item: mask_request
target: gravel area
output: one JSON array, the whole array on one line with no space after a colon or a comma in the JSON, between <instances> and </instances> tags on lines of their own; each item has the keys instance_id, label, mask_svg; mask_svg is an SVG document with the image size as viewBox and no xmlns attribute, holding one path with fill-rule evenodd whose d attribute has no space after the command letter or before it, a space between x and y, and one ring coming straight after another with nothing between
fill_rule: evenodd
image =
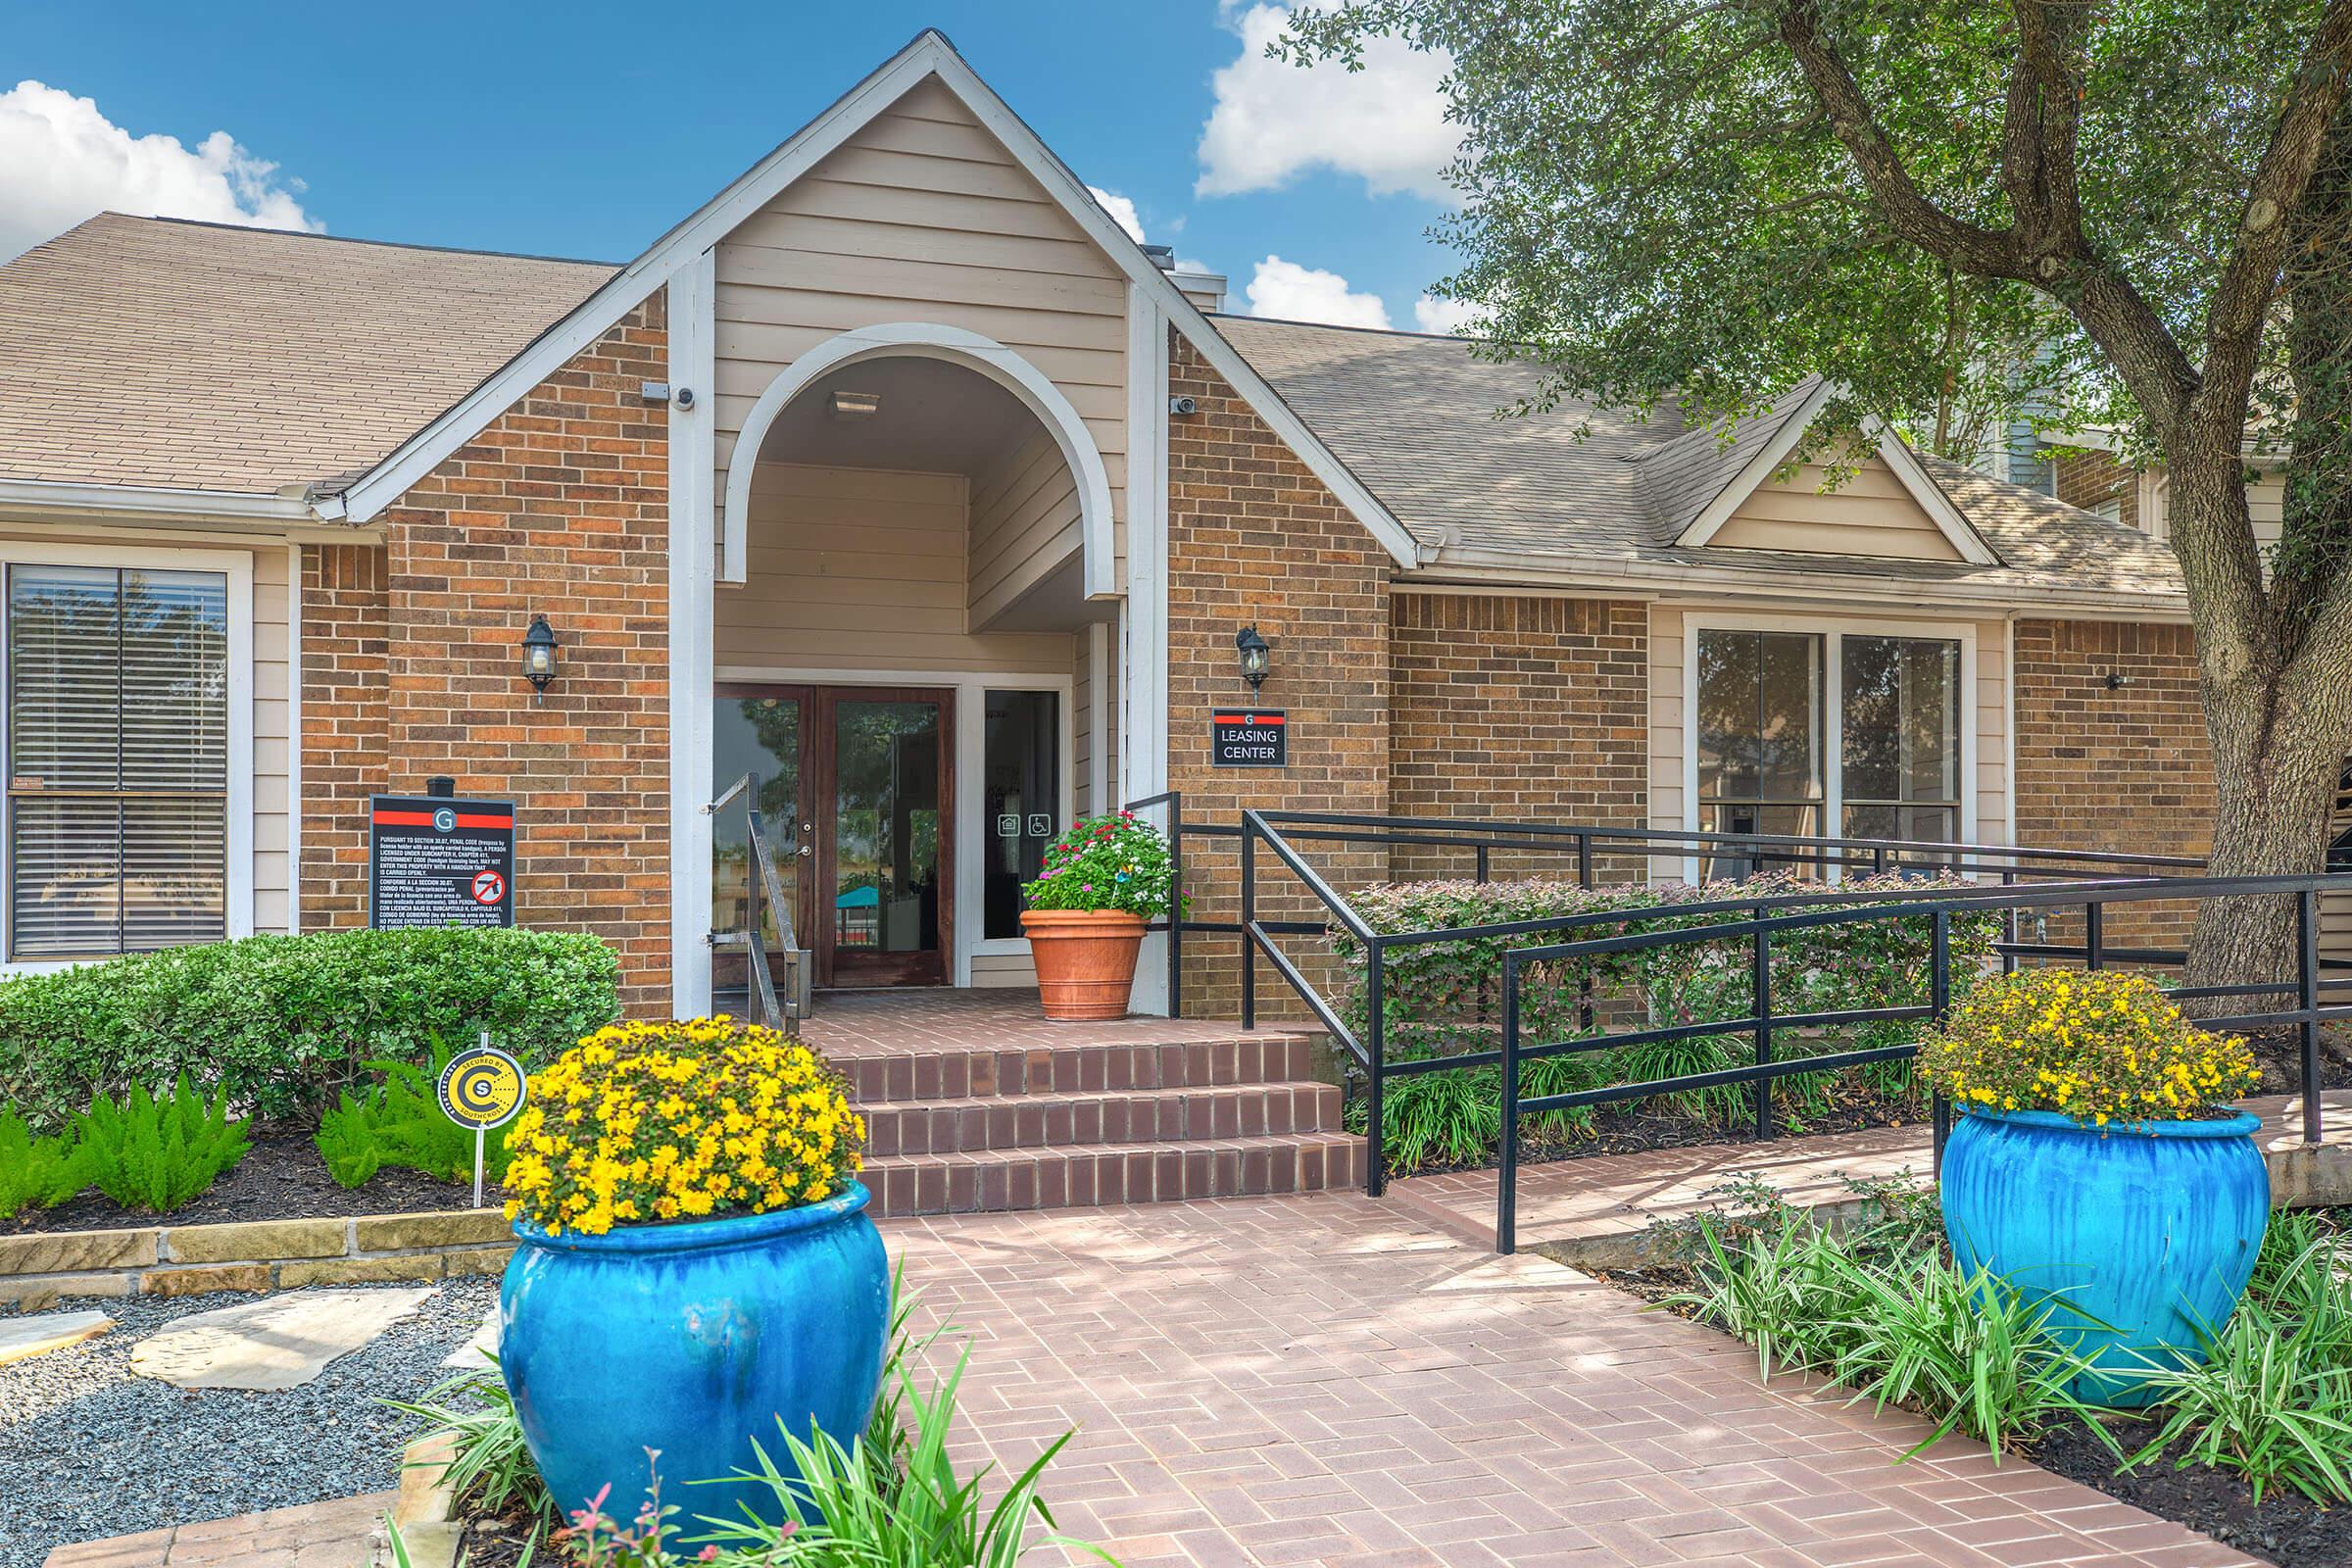
<instances>
[{"instance_id":1,"label":"gravel area","mask_svg":"<svg viewBox=\"0 0 2352 1568\"><path fill-rule=\"evenodd\" d=\"M415 1421L376 1402L384 1397L413 1398L447 1374L441 1362L472 1335L497 1298L496 1278L447 1282L418 1309L368 1345L332 1362L311 1383L283 1392L185 1391L129 1373L130 1351L139 1341L176 1317L255 1298L235 1294L93 1302L117 1320L115 1330L81 1345L0 1368L0 1568L36 1568L56 1545L388 1489L396 1485L401 1447L416 1433Z\"/></svg>"}]
</instances>

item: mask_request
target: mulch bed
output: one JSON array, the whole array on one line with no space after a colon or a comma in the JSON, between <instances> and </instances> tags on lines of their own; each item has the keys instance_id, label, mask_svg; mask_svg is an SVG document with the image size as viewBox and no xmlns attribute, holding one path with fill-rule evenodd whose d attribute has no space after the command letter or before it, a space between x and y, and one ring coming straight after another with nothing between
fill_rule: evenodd
<instances>
[{"instance_id":1,"label":"mulch bed","mask_svg":"<svg viewBox=\"0 0 2352 1568\"><path fill-rule=\"evenodd\" d=\"M233 1221L360 1216L465 1207L471 1203L470 1184L446 1183L406 1168L384 1167L358 1189L347 1189L333 1182L307 1130L258 1129L244 1157L194 1201L164 1216L126 1211L91 1189L51 1210L32 1209L0 1223L0 1234L95 1230L162 1224L178 1225ZM484 1189L485 1204L503 1200L503 1192L492 1184Z\"/></svg>"},{"instance_id":2,"label":"mulch bed","mask_svg":"<svg viewBox=\"0 0 2352 1568\"><path fill-rule=\"evenodd\" d=\"M467 1519L465 1534L456 1560L467 1564L469 1568L515 1568L525 1548L538 1537L531 1560L536 1564L557 1564L567 1560L559 1545L553 1545L545 1539L550 1527L527 1511L517 1510L499 1517L472 1517Z\"/></svg>"}]
</instances>

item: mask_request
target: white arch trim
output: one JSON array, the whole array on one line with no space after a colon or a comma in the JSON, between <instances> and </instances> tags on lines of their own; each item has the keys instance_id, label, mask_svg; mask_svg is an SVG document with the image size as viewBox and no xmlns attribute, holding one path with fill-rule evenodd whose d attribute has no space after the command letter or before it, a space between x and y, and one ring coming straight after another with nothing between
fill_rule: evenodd
<instances>
[{"instance_id":1,"label":"white arch trim","mask_svg":"<svg viewBox=\"0 0 2352 1568\"><path fill-rule=\"evenodd\" d=\"M891 322L845 331L797 358L760 395L746 418L730 453L724 494L721 580L740 584L748 576L748 514L758 456L772 423L799 394L831 370L867 360L894 356L930 358L969 368L997 382L1022 401L1054 437L1076 480L1080 500L1083 576L1089 598L1116 597L1112 509L1106 470L1092 437L1073 406L1038 368L1016 352L979 333L931 322Z\"/></svg>"}]
</instances>

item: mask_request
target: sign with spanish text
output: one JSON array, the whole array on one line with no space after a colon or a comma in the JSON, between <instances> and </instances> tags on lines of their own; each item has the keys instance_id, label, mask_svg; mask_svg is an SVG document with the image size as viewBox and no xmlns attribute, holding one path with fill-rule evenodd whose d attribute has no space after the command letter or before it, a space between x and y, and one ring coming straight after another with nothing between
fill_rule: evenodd
<instances>
[{"instance_id":1,"label":"sign with spanish text","mask_svg":"<svg viewBox=\"0 0 2352 1568\"><path fill-rule=\"evenodd\" d=\"M512 802L378 795L370 799L369 923L372 928L462 926L514 926L514 809Z\"/></svg>"},{"instance_id":2,"label":"sign with spanish text","mask_svg":"<svg viewBox=\"0 0 2352 1568\"><path fill-rule=\"evenodd\" d=\"M1283 710L1214 710L1211 715L1212 765L1220 767L1282 767L1287 765L1287 715Z\"/></svg>"}]
</instances>

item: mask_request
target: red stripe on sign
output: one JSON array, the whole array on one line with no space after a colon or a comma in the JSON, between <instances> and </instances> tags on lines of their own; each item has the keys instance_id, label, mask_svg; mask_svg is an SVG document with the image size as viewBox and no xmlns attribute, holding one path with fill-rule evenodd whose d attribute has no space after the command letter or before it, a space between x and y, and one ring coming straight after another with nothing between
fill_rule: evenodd
<instances>
[{"instance_id":1,"label":"red stripe on sign","mask_svg":"<svg viewBox=\"0 0 2352 1568\"><path fill-rule=\"evenodd\" d=\"M513 825L513 819L510 815L461 814L456 817L457 826L472 828L507 829Z\"/></svg>"},{"instance_id":2,"label":"red stripe on sign","mask_svg":"<svg viewBox=\"0 0 2352 1568\"><path fill-rule=\"evenodd\" d=\"M1244 724L1255 726L1284 726L1287 722L1286 716L1279 714L1255 714L1240 712L1219 712L1212 715L1213 722L1225 724Z\"/></svg>"},{"instance_id":3,"label":"red stripe on sign","mask_svg":"<svg viewBox=\"0 0 2352 1568\"><path fill-rule=\"evenodd\" d=\"M371 820L383 825L431 826L434 820L433 812L393 810L377 810ZM458 827L504 830L512 827L514 818L510 815L459 813L454 820Z\"/></svg>"}]
</instances>

